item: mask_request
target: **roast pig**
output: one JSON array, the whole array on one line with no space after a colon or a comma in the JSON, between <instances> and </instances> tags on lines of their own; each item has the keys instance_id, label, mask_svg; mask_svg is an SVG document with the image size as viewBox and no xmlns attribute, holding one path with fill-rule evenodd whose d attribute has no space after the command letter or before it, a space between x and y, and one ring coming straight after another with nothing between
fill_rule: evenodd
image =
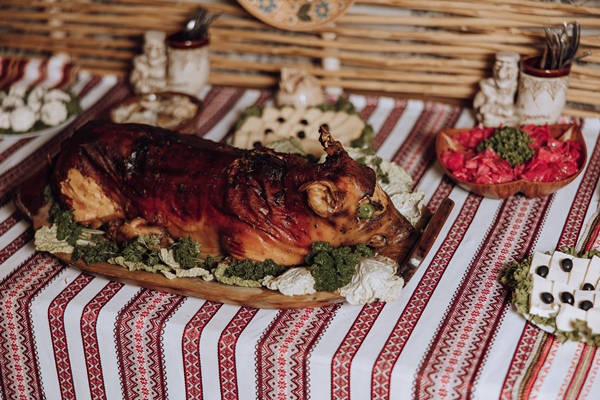
<instances>
[{"instance_id":1,"label":"roast pig","mask_svg":"<svg viewBox=\"0 0 600 400\"><path fill-rule=\"evenodd\" d=\"M320 140L327 154L326 162L319 164L310 163L300 156L275 152L265 148L243 150L197 137L141 124L117 124L101 121L92 121L76 131L72 137L64 141L51 177L51 186L63 207L73 210L75 220L91 228L105 227L115 240L128 241L141 234L157 234L167 241L188 236L201 244L202 255L223 256L260 261L271 259L281 265L300 265L310 251L313 242L326 241L336 246L365 243L377 249L395 244L407 238L413 231L412 225L396 210L387 194L378 186L373 169L355 162L325 128L321 128ZM371 203L372 216L360 218L357 214L359 207Z\"/></svg>"}]
</instances>

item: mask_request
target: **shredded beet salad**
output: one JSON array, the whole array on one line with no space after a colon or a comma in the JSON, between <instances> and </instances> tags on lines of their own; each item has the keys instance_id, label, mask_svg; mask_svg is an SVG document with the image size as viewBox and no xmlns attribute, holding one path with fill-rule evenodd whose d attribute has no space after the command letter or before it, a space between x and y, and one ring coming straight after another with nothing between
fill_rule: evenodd
<instances>
[{"instance_id":1,"label":"shredded beet salad","mask_svg":"<svg viewBox=\"0 0 600 400\"><path fill-rule=\"evenodd\" d=\"M510 182L519 179L540 182L551 182L565 179L575 174L581 165L579 161L582 156L581 144L576 141L562 141L554 139L551 135L548 125L526 125L519 128L534 140L530 145L535 151L533 157L524 163L511 166L509 162L498 155L491 147L487 147L483 152L477 152L477 145L494 134L497 128L478 128L462 131L456 141L464 148L459 151L448 149L441 154L441 163L457 178L471 183L484 184L494 184Z\"/></svg>"}]
</instances>

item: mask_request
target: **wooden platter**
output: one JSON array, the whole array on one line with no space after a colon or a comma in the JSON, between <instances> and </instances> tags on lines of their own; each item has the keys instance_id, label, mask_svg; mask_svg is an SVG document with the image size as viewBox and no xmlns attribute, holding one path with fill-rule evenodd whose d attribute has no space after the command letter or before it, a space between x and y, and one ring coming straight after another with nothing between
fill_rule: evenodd
<instances>
[{"instance_id":1,"label":"wooden platter","mask_svg":"<svg viewBox=\"0 0 600 400\"><path fill-rule=\"evenodd\" d=\"M586 164L587 152L586 144L582 133L580 127L574 124L554 124L548 126L551 136L556 139L562 141L576 141L581 145L582 153L579 162L579 168L577 172L566 179L552 182L537 182L525 180L517 180L510 182L495 184L480 184L466 181L457 177L446 167L442 161L442 154L449 149L458 150L463 150L462 146L457 142L462 132L469 131L469 129L445 129L440 131L436 138L436 155L442 167L447 175L463 188L476 194L486 197L497 199L503 199L511 196L517 193L521 193L528 197L542 197L553 193L564 187L573 181L583 170Z\"/></svg>"},{"instance_id":2,"label":"wooden platter","mask_svg":"<svg viewBox=\"0 0 600 400\"><path fill-rule=\"evenodd\" d=\"M212 281L208 282L200 278L180 278L168 279L163 274L140 271L130 271L123 267L106 263L88 265L81 260L72 261L69 254L57 253L55 256L64 262L83 271L104 276L115 281L131 284L145 288L235 305L271 309L290 309L313 308L343 302L344 298L336 292L319 292L310 295L286 296L278 292L264 288L250 288L226 285ZM435 241L454 204L452 200L446 198L433 215L425 211L415 233L395 248L390 249L386 255L395 259L400 263L399 272L407 283L420 265ZM16 206L32 221L34 229L49 225L48 218L49 204L45 204L43 193L49 180L50 166L46 165L26 180L17 191L15 199Z\"/></svg>"}]
</instances>

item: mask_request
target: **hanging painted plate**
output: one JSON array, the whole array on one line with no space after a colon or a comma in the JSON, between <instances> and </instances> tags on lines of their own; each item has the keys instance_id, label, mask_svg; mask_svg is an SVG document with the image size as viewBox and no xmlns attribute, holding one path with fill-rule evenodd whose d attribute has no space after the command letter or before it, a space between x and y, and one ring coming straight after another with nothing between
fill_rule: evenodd
<instances>
[{"instance_id":1,"label":"hanging painted plate","mask_svg":"<svg viewBox=\"0 0 600 400\"><path fill-rule=\"evenodd\" d=\"M350 6L354 3L354 0L256 0L237 0L251 15L270 25L281 29L297 31L309 30L324 25L333 21L345 13Z\"/></svg>"}]
</instances>

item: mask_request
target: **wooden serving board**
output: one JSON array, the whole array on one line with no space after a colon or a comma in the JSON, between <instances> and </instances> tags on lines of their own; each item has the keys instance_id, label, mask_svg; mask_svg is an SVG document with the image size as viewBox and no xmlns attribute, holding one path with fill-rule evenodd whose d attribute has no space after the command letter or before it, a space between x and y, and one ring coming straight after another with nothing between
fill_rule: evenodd
<instances>
[{"instance_id":1,"label":"wooden serving board","mask_svg":"<svg viewBox=\"0 0 600 400\"><path fill-rule=\"evenodd\" d=\"M200 278L179 278L169 279L160 273L154 273L143 271L130 271L126 268L106 263L88 265L81 260L72 261L69 254L57 253L55 256L64 262L83 271L104 276L112 280L131 284L145 288L200 298L207 300L236 305L270 309L290 309L313 308L343 302L344 298L336 292L319 292L310 295L286 296L279 292L263 288L248 288L221 284L214 281L208 282ZM425 212L415 233L395 248L390 249L386 255L398 261L401 267L399 272L407 283L418 268L436 239L454 204L452 200L446 198L433 215ZM26 180L17 190L15 201L18 208L32 221L34 229L38 229L42 226L49 226L48 216L49 204L45 204L43 195L44 189L49 181L50 167L48 164Z\"/></svg>"}]
</instances>

